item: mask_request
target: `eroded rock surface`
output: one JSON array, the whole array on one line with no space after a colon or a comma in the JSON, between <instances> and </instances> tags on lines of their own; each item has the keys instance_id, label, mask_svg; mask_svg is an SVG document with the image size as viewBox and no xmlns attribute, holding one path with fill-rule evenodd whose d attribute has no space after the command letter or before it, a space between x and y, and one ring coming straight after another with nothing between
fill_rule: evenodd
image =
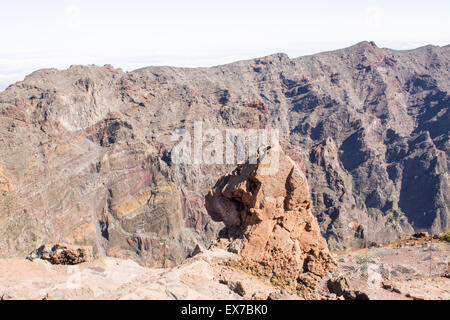
<instances>
[{"instance_id":1,"label":"eroded rock surface","mask_svg":"<svg viewBox=\"0 0 450 320\"><path fill-rule=\"evenodd\" d=\"M221 178L205 198L206 207L213 219L225 222L226 228L222 234L231 238L232 243L229 247L234 248L233 243L239 243L241 259L230 263L260 277L267 278L275 285L308 298L313 297L321 279L336 267L336 263L330 254L325 240L321 235L319 225L311 212L312 208L308 184L304 174L293 160L286 156L279 146L273 146L265 153L265 158L273 157L277 152L279 161L278 170L272 174L265 173L264 160L257 164L245 164L240 166L230 174Z\"/></svg>"},{"instance_id":2,"label":"eroded rock surface","mask_svg":"<svg viewBox=\"0 0 450 320\"><path fill-rule=\"evenodd\" d=\"M204 129L254 129L269 126L280 129L281 144L288 155L297 162L301 161L311 189L314 213L331 250L363 246L365 238L378 243L395 239L401 234L427 230L432 234L449 230L449 170L450 148L449 75L450 47L426 46L415 50L399 51L381 48L370 42L363 42L345 49L296 58L280 54L208 68L151 67L129 72L107 66L73 66L66 70L48 69L37 71L0 93L0 231L0 257L24 256L43 243L65 243L93 246L95 254L132 259L148 266L163 266L164 243L166 243L168 264L179 263L189 256L197 243L208 246L223 226L212 221L204 207L204 197L220 176L233 169L225 165L178 165L171 162L171 151L175 143L171 138L173 130L182 128L192 131L193 121L202 120Z\"/></svg>"},{"instance_id":3,"label":"eroded rock surface","mask_svg":"<svg viewBox=\"0 0 450 320\"><path fill-rule=\"evenodd\" d=\"M201 299L253 299L258 300L303 299L272 284L259 276L253 275L226 262L242 259L238 255L216 247L199 252L176 267L162 268L146 268L133 261L107 257L75 265L53 265L48 260L36 259L32 261L24 259L0 259L0 300L21 299ZM447 242L435 243L433 253L421 246L399 248L395 247L373 248L366 250L356 250L337 254L339 265L335 272L323 278L319 285L318 296L308 296L314 298L337 300L370 298L375 299L433 299L450 300L450 279L443 276L448 272L449 246ZM399 264L408 265L408 269L416 269L416 274L395 272ZM430 260L423 259L430 256L433 275L429 277ZM222 238L220 242L227 243L227 239ZM341 281L342 274L347 280ZM331 280L335 285L329 286Z\"/></svg>"},{"instance_id":4,"label":"eroded rock surface","mask_svg":"<svg viewBox=\"0 0 450 320\"><path fill-rule=\"evenodd\" d=\"M137 299L160 300L193 300L222 299L231 300L244 299L220 281L225 276L236 279L244 284L246 292L246 299L251 299L256 292L265 298L276 289L256 279L218 265L218 261L233 258L234 255L222 250L210 250L188 259L178 266L169 268L146 268L133 261L106 257L89 262L75 265L53 265L45 260L37 259L32 262L24 259L0 259L0 299L75 300L84 299L133 300Z\"/></svg>"},{"instance_id":5,"label":"eroded rock surface","mask_svg":"<svg viewBox=\"0 0 450 320\"><path fill-rule=\"evenodd\" d=\"M92 247L88 246L78 246L63 244L57 244L52 246L50 245L43 245L31 253L29 257L32 260L38 258L48 261L53 264L72 265L81 263L93 261L93 254Z\"/></svg>"},{"instance_id":6,"label":"eroded rock surface","mask_svg":"<svg viewBox=\"0 0 450 320\"><path fill-rule=\"evenodd\" d=\"M345 299L363 298L358 292L366 294L370 300L389 299L436 299L448 300L450 296L450 279L444 277L445 273L449 271L450 243L433 241L433 243L418 243L407 246L399 246L395 243L384 247L378 248L350 250L346 252L337 252L338 267L329 277L324 288L319 289L325 296L327 292L333 292L337 295L342 294ZM351 293L346 298L345 292Z\"/></svg>"}]
</instances>

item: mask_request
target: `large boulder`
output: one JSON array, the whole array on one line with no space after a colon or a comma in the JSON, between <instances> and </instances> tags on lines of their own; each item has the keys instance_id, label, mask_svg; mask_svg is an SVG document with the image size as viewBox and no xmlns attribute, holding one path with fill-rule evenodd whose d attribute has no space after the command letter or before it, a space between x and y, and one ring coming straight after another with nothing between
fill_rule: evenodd
<instances>
[{"instance_id":1,"label":"large boulder","mask_svg":"<svg viewBox=\"0 0 450 320\"><path fill-rule=\"evenodd\" d=\"M330 254L325 240L321 235L318 223L311 212L310 192L306 178L300 167L277 146L273 146L257 164L249 164L239 165L232 173L221 178L206 196L206 207L213 220L225 222L226 227L222 234L239 245L242 259L229 262L230 264L243 269L257 276L269 279L273 284L281 287L291 293L295 293L307 298L317 298L316 289L322 278L335 269L336 263ZM278 170L267 170L274 167Z\"/></svg>"},{"instance_id":2,"label":"large boulder","mask_svg":"<svg viewBox=\"0 0 450 320\"><path fill-rule=\"evenodd\" d=\"M53 264L73 265L93 260L93 251L91 246L79 246L64 244L57 244L52 246L50 245L43 245L31 253L29 257L31 260L39 258L48 261Z\"/></svg>"}]
</instances>

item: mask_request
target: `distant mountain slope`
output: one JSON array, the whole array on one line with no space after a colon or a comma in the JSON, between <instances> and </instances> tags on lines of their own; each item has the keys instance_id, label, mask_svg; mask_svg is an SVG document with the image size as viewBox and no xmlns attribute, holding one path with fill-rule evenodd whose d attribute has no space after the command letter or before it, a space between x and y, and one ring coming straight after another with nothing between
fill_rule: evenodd
<instances>
[{"instance_id":1,"label":"distant mountain slope","mask_svg":"<svg viewBox=\"0 0 450 320\"><path fill-rule=\"evenodd\" d=\"M281 54L209 68L150 67L127 73L109 66L74 66L66 70L48 69L37 71L0 93L0 209L0 255L5 256L19 255L44 242L67 242L93 245L99 254L132 258L149 265L162 264L164 241L170 261L181 261L191 252L197 242L208 244L223 226L212 221L204 209L204 195L221 175L232 170L234 166L216 165L182 166L170 163L171 133L176 127L191 130L194 121L202 119L204 128L259 128L269 125L282 131L282 147L290 157L302 163L307 175L314 202L314 211L331 248L362 247L365 234L372 241L385 241L414 230L444 231L449 228L450 197L449 186L450 149L449 76L450 47L427 46L413 50L399 51L377 48L374 43L364 42L345 49L292 59Z\"/></svg>"}]
</instances>

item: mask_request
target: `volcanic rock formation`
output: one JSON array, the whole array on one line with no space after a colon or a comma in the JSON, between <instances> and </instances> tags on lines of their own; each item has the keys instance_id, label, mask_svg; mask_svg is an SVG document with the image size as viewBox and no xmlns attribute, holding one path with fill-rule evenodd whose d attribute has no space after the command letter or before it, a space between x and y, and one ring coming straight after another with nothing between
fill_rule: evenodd
<instances>
[{"instance_id":1,"label":"volcanic rock formation","mask_svg":"<svg viewBox=\"0 0 450 320\"><path fill-rule=\"evenodd\" d=\"M43 260L46 260L53 264L72 265L81 263L93 261L92 247L88 246L76 246L64 244L56 244L52 246L48 245L43 245L37 249L32 252L28 258L30 260L39 258Z\"/></svg>"},{"instance_id":2,"label":"volcanic rock formation","mask_svg":"<svg viewBox=\"0 0 450 320\"><path fill-rule=\"evenodd\" d=\"M282 148L295 162L301 162L310 185L313 211L330 248L339 249L363 246L364 240L380 242L396 239L400 234L421 231L436 233L446 232L449 227L450 201L449 167L450 151L449 71L450 47L427 46L413 50L401 51L380 48L369 42L363 42L349 48L291 59L285 53L208 68L151 67L129 72L107 66L73 66L66 70L46 69L35 72L0 93L0 215L0 257L24 256L43 243L64 243L93 246L94 254L133 259L145 265L162 266L165 243L169 263L179 262L189 256L198 242L207 248L224 224L212 221L204 206L204 197L218 178L235 167L219 164L181 165L171 162L171 151L177 142L170 139L174 129L192 130L193 121L203 121L203 130L236 128L257 129L268 126L279 129Z\"/></svg>"},{"instance_id":3,"label":"volcanic rock formation","mask_svg":"<svg viewBox=\"0 0 450 320\"><path fill-rule=\"evenodd\" d=\"M316 219L311 213L312 205L308 184L304 174L293 160L284 154L279 146L272 146L258 164L249 164L241 165L230 174L221 178L206 197L206 208L214 220L223 221L227 227L221 235L227 235L240 246L242 259L231 263L255 275L269 279L273 284L308 298L313 298L320 280L335 269L336 263L330 254L325 240L321 235L319 226ZM278 170L269 174L264 171L264 159L272 157L277 153L276 157L279 161Z\"/></svg>"}]
</instances>

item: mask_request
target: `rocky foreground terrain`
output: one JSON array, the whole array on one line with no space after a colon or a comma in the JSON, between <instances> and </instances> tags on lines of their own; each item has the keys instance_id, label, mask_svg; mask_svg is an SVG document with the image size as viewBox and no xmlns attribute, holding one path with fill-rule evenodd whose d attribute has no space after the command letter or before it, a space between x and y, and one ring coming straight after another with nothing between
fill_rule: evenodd
<instances>
[{"instance_id":1,"label":"rocky foreground terrain","mask_svg":"<svg viewBox=\"0 0 450 320\"><path fill-rule=\"evenodd\" d=\"M450 300L450 244L446 242L441 242L436 241L419 244L413 244L406 246L398 246L394 244L380 248L362 249L349 252L336 252L336 256L339 266L329 278L343 276L347 279L350 286L355 290L359 290L367 294L370 299L403 300L407 299L420 300Z\"/></svg>"},{"instance_id":2,"label":"rocky foreground terrain","mask_svg":"<svg viewBox=\"0 0 450 320\"><path fill-rule=\"evenodd\" d=\"M281 54L209 68L150 67L126 73L111 66L73 66L66 70L47 69L36 71L0 94L0 257L24 257L43 244L63 243L92 246L95 255L134 260L145 266L162 267L163 249L166 245L168 265L175 265L190 256L198 243L208 248L226 225L221 221L213 221L205 206L205 196L221 176L232 171L236 165L177 165L171 161L171 152L175 142L170 140L173 130L183 128L192 132L193 121L202 120L204 129L248 128L253 129L272 127L280 130L282 148L303 169L310 184L313 213L331 250L363 247L366 241L380 243L396 240L401 234L427 230L434 234L449 230L449 162L450 148L449 75L450 47L427 46L413 50L401 51L379 48L373 42L363 42L349 48L292 59Z\"/></svg>"}]
</instances>

